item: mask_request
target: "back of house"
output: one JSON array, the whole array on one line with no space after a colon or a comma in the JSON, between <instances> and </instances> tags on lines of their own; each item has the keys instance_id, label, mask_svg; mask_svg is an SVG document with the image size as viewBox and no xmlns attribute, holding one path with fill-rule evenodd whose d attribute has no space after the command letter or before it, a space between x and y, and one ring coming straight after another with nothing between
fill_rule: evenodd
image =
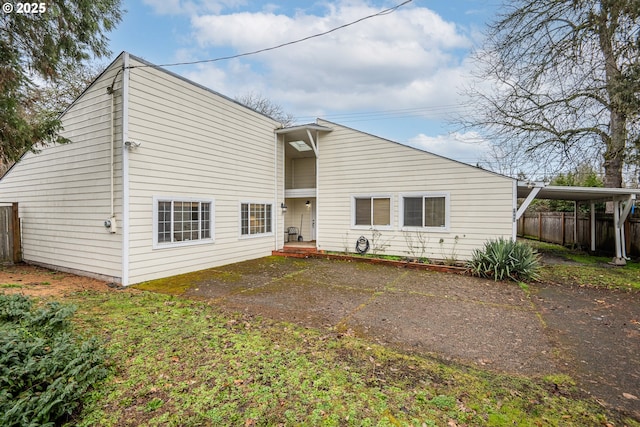
<instances>
[{"instance_id":1,"label":"back of house","mask_svg":"<svg viewBox=\"0 0 640 427\"><path fill-rule=\"evenodd\" d=\"M63 134L71 143L43 147L38 154L26 153L0 181L0 202L18 202L22 228L23 258L27 262L104 279L127 285L269 255L272 251L299 240L317 250L355 252L359 236L366 237L371 252L435 259L465 260L490 237L514 237L515 180L326 121L283 129L278 122L227 97L124 52L78 97L62 116Z\"/></svg>"}]
</instances>

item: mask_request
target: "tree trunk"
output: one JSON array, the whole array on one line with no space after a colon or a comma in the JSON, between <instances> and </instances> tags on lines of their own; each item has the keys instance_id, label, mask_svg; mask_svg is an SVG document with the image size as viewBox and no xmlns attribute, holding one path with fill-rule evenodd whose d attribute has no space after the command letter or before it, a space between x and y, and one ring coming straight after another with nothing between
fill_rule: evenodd
<instances>
[{"instance_id":1,"label":"tree trunk","mask_svg":"<svg viewBox=\"0 0 640 427\"><path fill-rule=\"evenodd\" d=\"M622 173L624 162L624 154L626 143L626 118L623 108L624 102L620 99L621 95L620 89L621 75L614 52L613 41L618 17L620 13L619 5L600 1L601 9L598 19L599 23L598 30L599 42L605 63L606 90L609 98L610 124L610 134L604 141L606 148L604 155L604 167L605 171L604 186L608 188L622 188Z\"/></svg>"},{"instance_id":2,"label":"tree trunk","mask_svg":"<svg viewBox=\"0 0 640 427\"><path fill-rule=\"evenodd\" d=\"M604 154L604 168L605 172L604 179L604 186L608 188L622 188L622 174L624 162L624 154L626 139L626 120L623 114L612 110L610 117L611 136L606 143L606 150Z\"/></svg>"}]
</instances>

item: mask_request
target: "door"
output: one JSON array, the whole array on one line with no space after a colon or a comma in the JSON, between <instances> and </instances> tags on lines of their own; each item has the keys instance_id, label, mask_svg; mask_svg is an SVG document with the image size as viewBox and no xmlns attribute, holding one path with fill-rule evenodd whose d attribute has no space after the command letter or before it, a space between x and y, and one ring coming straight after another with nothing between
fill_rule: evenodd
<instances>
[{"instance_id":1,"label":"door","mask_svg":"<svg viewBox=\"0 0 640 427\"><path fill-rule=\"evenodd\" d=\"M316 206L315 199L311 209L311 240L314 241L316 240Z\"/></svg>"}]
</instances>

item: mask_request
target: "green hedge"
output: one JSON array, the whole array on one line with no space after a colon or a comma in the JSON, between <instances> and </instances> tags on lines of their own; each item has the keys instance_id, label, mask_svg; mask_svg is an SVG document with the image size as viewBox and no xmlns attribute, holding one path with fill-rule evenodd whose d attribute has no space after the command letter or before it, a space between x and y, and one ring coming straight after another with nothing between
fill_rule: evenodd
<instances>
[{"instance_id":1,"label":"green hedge","mask_svg":"<svg viewBox=\"0 0 640 427\"><path fill-rule=\"evenodd\" d=\"M84 340L73 333L70 318L75 311L75 307L54 302L35 309L32 299L21 295L0 295L0 426L52 426L64 420L78 407L82 396L92 384L106 377L107 371L104 365L104 352L94 338Z\"/></svg>"}]
</instances>

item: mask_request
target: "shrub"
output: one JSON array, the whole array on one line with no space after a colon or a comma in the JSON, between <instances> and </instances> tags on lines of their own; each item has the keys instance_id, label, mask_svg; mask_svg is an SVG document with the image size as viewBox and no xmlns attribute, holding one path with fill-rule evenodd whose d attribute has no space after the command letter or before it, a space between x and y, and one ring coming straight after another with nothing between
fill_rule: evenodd
<instances>
[{"instance_id":1,"label":"shrub","mask_svg":"<svg viewBox=\"0 0 640 427\"><path fill-rule=\"evenodd\" d=\"M530 246L520 242L515 242L509 239L500 238L486 242L482 250L476 249L473 252L471 261L469 261L469 267L473 275L489 278L496 280L504 280L508 278L515 281L535 279L539 268L538 255Z\"/></svg>"},{"instance_id":2,"label":"shrub","mask_svg":"<svg viewBox=\"0 0 640 427\"><path fill-rule=\"evenodd\" d=\"M75 311L75 307L53 302L34 310L32 299L21 295L0 295L0 426L54 426L78 407L82 396L92 384L106 377L107 371L104 365L104 353L95 339L82 340L72 333L70 318Z\"/></svg>"}]
</instances>

